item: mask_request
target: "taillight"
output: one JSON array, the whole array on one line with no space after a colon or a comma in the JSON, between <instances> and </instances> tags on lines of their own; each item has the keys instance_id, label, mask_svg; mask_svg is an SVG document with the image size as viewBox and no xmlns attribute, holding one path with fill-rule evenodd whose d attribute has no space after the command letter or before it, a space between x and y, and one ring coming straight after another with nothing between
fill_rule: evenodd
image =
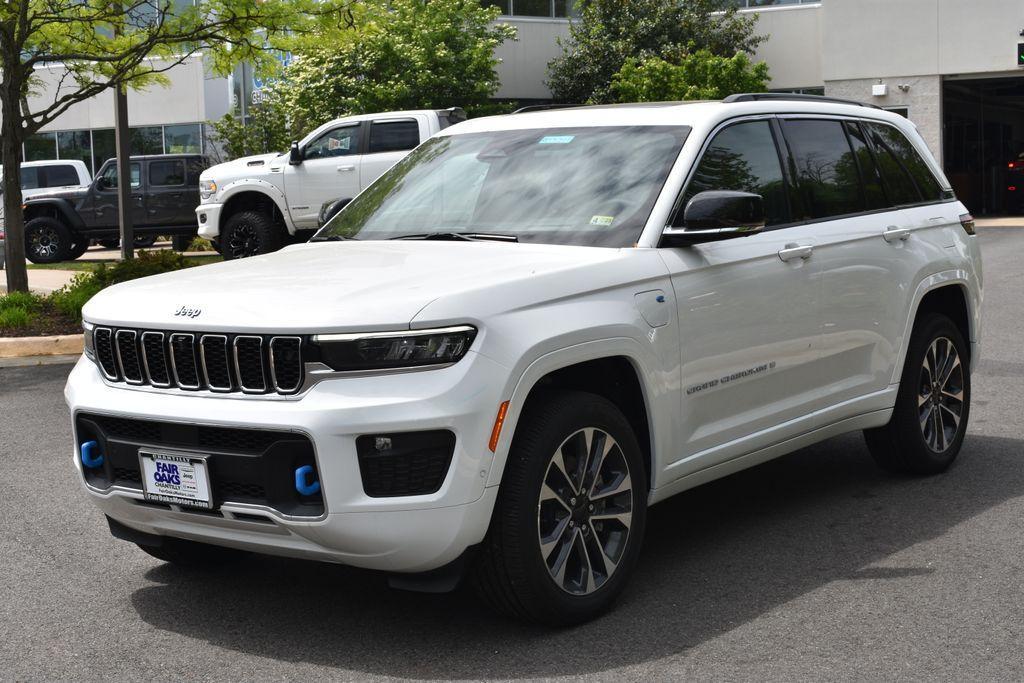
<instances>
[{"instance_id":1,"label":"taillight","mask_svg":"<svg viewBox=\"0 0 1024 683\"><path fill-rule=\"evenodd\" d=\"M1008 186L1007 190L1011 192L1013 192L1017 190L1017 188L1018 187L1010 185L1012 186Z\"/></svg>"},{"instance_id":2,"label":"taillight","mask_svg":"<svg viewBox=\"0 0 1024 683\"><path fill-rule=\"evenodd\" d=\"M975 235L975 220L971 214L964 214L959 217L961 225L968 235Z\"/></svg>"}]
</instances>

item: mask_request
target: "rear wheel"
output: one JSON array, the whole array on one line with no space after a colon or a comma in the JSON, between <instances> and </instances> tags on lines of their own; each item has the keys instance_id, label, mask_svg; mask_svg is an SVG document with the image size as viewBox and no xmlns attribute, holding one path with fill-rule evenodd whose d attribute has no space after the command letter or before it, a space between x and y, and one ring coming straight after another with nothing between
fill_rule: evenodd
<instances>
[{"instance_id":1,"label":"rear wheel","mask_svg":"<svg viewBox=\"0 0 1024 683\"><path fill-rule=\"evenodd\" d=\"M75 260L82 256L87 251L90 244L89 239L78 236L76 236L76 241L69 254L69 260Z\"/></svg>"},{"instance_id":2,"label":"rear wheel","mask_svg":"<svg viewBox=\"0 0 1024 683\"><path fill-rule=\"evenodd\" d=\"M115 249L119 248L120 244L120 239L116 238L107 238L98 240L99 244L105 248L110 249Z\"/></svg>"},{"instance_id":3,"label":"rear wheel","mask_svg":"<svg viewBox=\"0 0 1024 683\"><path fill-rule=\"evenodd\" d=\"M646 480L640 448L627 420L614 405L602 397L582 392L566 392L539 399L530 405L520 421L509 456L492 522L474 576L474 583L483 600L499 611L527 620L560 625L582 623L608 610L627 582L635 564L643 536L646 517Z\"/></svg>"},{"instance_id":4,"label":"rear wheel","mask_svg":"<svg viewBox=\"0 0 1024 683\"><path fill-rule=\"evenodd\" d=\"M947 469L959 453L965 434L970 410L970 376L967 364L967 344L956 325L945 315L930 312L914 326L894 411L890 422L884 427L865 431L866 442L873 457L880 466L891 471L915 474L935 474Z\"/></svg>"},{"instance_id":5,"label":"rear wheel","mask_svg":"<svg viewBox=\"0 0 1024 683\"><path fill-rule=\"evenodd\" d=\"M283 241L281 232L270 216L254 211L245 211L233 215L226 221L220 244L221 252L225 259L236 259L274 252L281 248Z\"/></svg>"},{"instance_id":6,"label":"rear wheel","mask_svg":"<svg viewBox=\"0 0 1024 683\"><path fill-rule=\"evenodd\" d=\"M174 235L172 238L172 249L179 252L186 252L191 244L193 239L192 235Z\"/></svg>"},{"instance_id":7,"label":"rear wheel","mask_svg":"<svg viewBox=\"0 0 1024 683\"><path fill-rule=\"evenodd\" d=\"M140 235L133 237L133 244L136 249L153 247L152 246L156 243L157 237L156 235Z\"/></svg>"},{"instance_id":8,"label":"rear wheel","mask_svg":"<svg viewBox=\"0 0 1024 683\"><path fill-rule=\"evenodd\" d=\"M28 221L25 226L26 256L32 263L45 264L60 262L69 258L73 245L73 241L70 231L58 220L47 217L39 217Z\"/></svg>"},{"instance_id":9,"label":"rear wheel","mask_svg":"<svg viewBox=\"0 0 1024 683\"><path fill-rule=\"evenodd\" d=\"M160 546L137 544L141 550L153 557L178 566L195 569L210 569L236 562L246 555L244 551L174 538L165 538Z\"/></svg>"}]
</instances>

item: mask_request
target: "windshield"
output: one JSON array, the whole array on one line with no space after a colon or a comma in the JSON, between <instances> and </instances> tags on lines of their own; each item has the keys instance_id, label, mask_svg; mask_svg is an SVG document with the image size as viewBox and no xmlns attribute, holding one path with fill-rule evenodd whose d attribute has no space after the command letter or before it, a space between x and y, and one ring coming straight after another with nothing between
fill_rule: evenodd
<instances>
[{"instance_id":1,"label":"windshield","mask_svg":"<svg viewBox=\"0 0 1024 683\"><path fill-rule=\"evenodd\" d=\"M348 238L375 240L444 233L501 234L529 242L617 247L632 246L637 240L690 128L682 126L631 126L509 130L438 137L424 143L365 190L318 233L316 239Z\"/></svg>"}]
</instances>

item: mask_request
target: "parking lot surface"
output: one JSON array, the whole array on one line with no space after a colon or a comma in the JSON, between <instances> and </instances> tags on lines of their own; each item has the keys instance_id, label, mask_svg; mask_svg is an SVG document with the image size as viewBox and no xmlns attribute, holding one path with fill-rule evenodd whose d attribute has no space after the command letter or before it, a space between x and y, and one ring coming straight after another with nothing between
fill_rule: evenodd
<instances>
[{"instance_id":1,"label":"parking lot surface","mask_svg":"<svg viewBox=\"0 0 1024 683\"><path fill-rule=\"evenodd\" d=\"M491 615L466 590L449 596L392 592L380 576L336 566L260 557L223 573L191 573L162 564L109 535L102 517L86 500L71 464L71 430L61 391L68 365L0 369L0 680L138 679L175 680L540 678L752 680L1018 680L1024 677L1024 281L1024 228L982 229L986 290L983 359L976 373L970 430L959 460L946 475L923 479L893 477L876 470L858 434L843 436L681 495L653 508L639 569L614 613L590 624L562 632L526 626Z\"/></svg>"}]
</instances>

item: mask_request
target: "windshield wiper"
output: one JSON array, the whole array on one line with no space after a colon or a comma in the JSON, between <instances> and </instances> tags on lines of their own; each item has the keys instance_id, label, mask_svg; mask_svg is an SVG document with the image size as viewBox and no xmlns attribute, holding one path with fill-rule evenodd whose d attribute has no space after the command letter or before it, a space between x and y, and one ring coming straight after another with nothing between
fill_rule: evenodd
<instances>
[{"instance_id":1,"label":"windshield wiper","mask_svg":"<svg viewBox=\"0 0 1024 683\"><path fill-rule=\"evenodd\" d=\"M485 241L518 242L518 236L495 233L465 232L433 232L431 233L412 234L391 238L393 240L413 240L468 241Z\"/></svg>"},{"instance_id":2,"label":"windshield wiper","mask_svg":"<svg viewBox=\"0 0 1024 683\"><path fill-rule=\"evenodd\" d=\"M313 242L323 242L346 241L356 241L358 238L347 237L340 235L328 235L328 236L313 238L308 241Z\"/></svg>"}]
</instances>

